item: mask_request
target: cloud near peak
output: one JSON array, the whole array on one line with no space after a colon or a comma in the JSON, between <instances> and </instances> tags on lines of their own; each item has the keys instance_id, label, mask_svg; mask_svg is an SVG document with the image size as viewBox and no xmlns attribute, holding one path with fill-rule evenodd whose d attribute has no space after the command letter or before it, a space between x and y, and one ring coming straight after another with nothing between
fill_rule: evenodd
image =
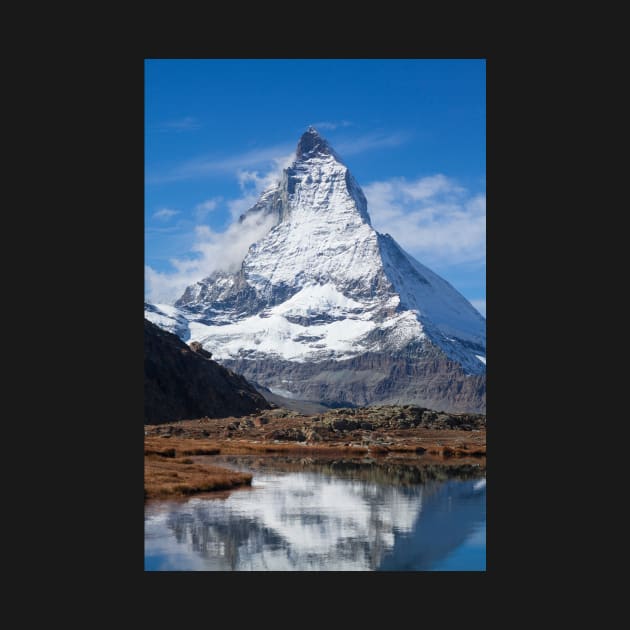
<instances>
[{"instance_id":1,"label":"cloud near peak","mask_svg":"<svg viewBox=\"0 0 630 630\"><path fill-rule=\"evenodd\" d=\"M373 182L363 187L368 203L368 209L374 226L379 232L388 233L399 242L401 246L425 264L485 264L486 230L486 193L473 193L442 173L410 180L403 177Z\"/></svg>"},{"instance_id":2,"label":"cloud near peak","mask_svg":"<svg viewBox=\"0 0 630 630\"><path fill-rule=\"evenodd\" d=\"M180 211L172 209L167 208L163 208L153 213L153 218L160 220L167 220L180 213Z\"/></svg>"},{"instance_id":3,"label":"cloud near peak","mask_svg":"<svg viewBox=\"0 0 630 630\"><path fill-rule=\"evenodd\" d=\"M343 128L348 127L353 125L353 123L349 121L345 120L339 121L322 121L313 123L312 126L319 130L334 130L338 128Z\"/></svg>"},{"instance_id":4,"label":"cloud near peak","mask_svg":"<svg viewBox=\"0 0 630 630\"><path fill-rule=\"evenodd\" d=\"M168 273L159 272L147 265L145 271L146 296L150 301L158 303L172 303L182 295L186 287L200 280L218 270L233 272L237 271L246 255L250 245L262 238L274 226L275 216L248 216L240 223L234 222L223 232L217 232L205 225L195 226L195 239L190 258L174 258L169 261L176 271Z\"/></svg>"},{"instance_id":5,"label":"cloud near peak","mask_svg":"<svg viewBox=\"0 0 630 630\"><path fill-rule=\"evenodd\" d=\"M165 121L157 125L157 129L162 132L173 131L177 132L186 131L198 130L201 126L200 122L195 117L189 116L177 120Z\"/></svg>"}]
</instances>

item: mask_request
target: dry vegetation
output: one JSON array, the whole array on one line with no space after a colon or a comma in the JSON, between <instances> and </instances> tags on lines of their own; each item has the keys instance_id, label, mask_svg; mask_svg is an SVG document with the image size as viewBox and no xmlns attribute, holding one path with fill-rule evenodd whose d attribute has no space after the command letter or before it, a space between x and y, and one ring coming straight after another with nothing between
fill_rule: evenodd
<instances>
[{"instance_id":1,"label":"dry vegetation","mask_svg":"<svg viewBox=\"0 0 630 630\"><path fill-rule=\"evenodd\" d=\"M159 455L153 453L145 455L144 472L145 499L154 498L164 498L169 496L186 495L201 492L230 489L242 485L251 483L252 475L238 472L211 465L202 465L194 463L190 458L176 457L169 455Z\"/></svg>"},{"instance_id":2,"label":"dry vegetation","mask_svg":"<svg viewBox=\"0 0 630 630\"><path fill-rule=\"evenodd\" d=\"M317 455L325 456L330 455L384 455L395 454L420 455L429 454L447 458L452 457L485 457L486 451L485 444L475 444L461 443L461 437L455 430L448 435L440 435L440 441L430 438L400 439L387 445L372 444L368 445L346 444L337 442L329 443L278 442L254 441L246 439L210 440L206 438L186 438L170 437L165 445L166 440L159 436L145 436L145 455L159 455L165 458L171 458L195 455L235 454L254 453L265 453Z\"/></svg>"},{"instance_id":3,"label":"dry vegetation","mask_svg":"<svg viewBox=\"0 0 630 630\"><path fill-rule=\"evenodd\" d=\"M277 415L279 411L266 412L258 417L186 420L154 426L145 426L145 449L147 453L155 452L164 454L175 449L178 455L227 454L248 452L329 454L386 455L396 453L407 453L411 455L434 455L442 457L484 457L486 453L486 428L463 430L455 428L401 427L374 424L370 429L357 428L337 430L330 426L324 426L313 417L290 415Z\"/></svg>"},{"instance_id":4,"label":"dry vegetation","mask_svg":"<svg viewBox=\"0 0 630 630\"><path fill-rule=\"evenodd\" d=\"M252 454L307 457L341 457L348 458L375 457L383 461L399 461L403 458L416 458L419 463L455 461L462 464L476 461L485 467L486 445L485 424L469 424L465 429L442 426L407 426L404 414L413 412L401 407L393 409L393 422L386 410L338 410L324 415L305 416L279 409L244 418L235 418L186 420L158 425L145 425L145 498L157 498L228 489L251 482L251 475L192 460L191 456ZM371 424L357 424L357 418Z\"/></svg>"}]
</instances>

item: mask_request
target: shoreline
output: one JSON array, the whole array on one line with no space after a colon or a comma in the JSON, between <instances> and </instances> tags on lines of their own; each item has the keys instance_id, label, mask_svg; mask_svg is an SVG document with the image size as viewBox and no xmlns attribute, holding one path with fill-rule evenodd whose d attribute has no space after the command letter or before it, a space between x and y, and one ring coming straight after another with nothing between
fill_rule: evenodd
<instances>
[{"instance_id":1,"label":"shoreline","mask_svg":"<svg viewBox=\"0 0 630 630\"><path fill-rule=\"evenodd\" d=\"M233 489L251 484L252 475L198 461L199 456L228 455L241 455L362 458L372 458L376 461L400 462L411 459L419 464L477 462L485 466L486 454L485 417L481 416L432 413L430 422L413 426L413 418L419 418L417 407L400 407L333 410L323 415L305 416L283 409L267 411L251 417L214 419L204 418L145 426L144 448L145 458L145 500L175 498L194 494Z\"/></svg>"},{"instance_id":2,"label":"shoreline","mask_svg":"<svg viewBox=\"0 0 630 630\"><path fill-rule=\"evenodd\" d=\"M248 473L242 473L218 466L198 463L187 457L164 457L153 454L144 456L144 493L145 501L153 499L167 499L173 497L179 497L208 492L213 492L232 489L244 485L251 485L253 475Z\"/></svg>"}]
</instances>

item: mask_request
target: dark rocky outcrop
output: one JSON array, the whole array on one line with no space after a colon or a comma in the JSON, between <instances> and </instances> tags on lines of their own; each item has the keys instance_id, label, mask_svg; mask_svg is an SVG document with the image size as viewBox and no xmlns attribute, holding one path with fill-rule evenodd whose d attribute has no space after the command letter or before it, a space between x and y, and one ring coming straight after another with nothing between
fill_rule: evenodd
<instances>
[{"instance_id":1,"label":"dark rocky outcrop","mask_svg":"<svg viewBox=\"0 0 630 630\"><path fill-rule=\"evenodd\" d=\"M198 341L194 341L189 344L190 349L204 357L208 359L212 359L212 353L204 349L202 345Z\"/></svg>"},{"instance_id":2,"label":"dark rocky outcrop","mask_svg":"<svg viewBox=\"0 0 630 630\"><path fill-rule=\"evenodd\" d=\"M209 353L202 349L189 347L176 336L159 328L145 319L144 326L144 404L145 424L149 424L202 417L215 417L240 416L271 408L268 402L241 376L219 365L208 357Z\"/></svg>"},{"instance_id":3,"label":"dark rocky outcrop","mask_svg":"<svg viewBox=\"0 0 630 630\"><path fill-rule=\"evenodd\" d=\"M358 429L371 431L379 429L407 429L419 427L436 430L452 429L468 431L486 429L486 414L456 413L449 413L425 408L415 405L405 405L383 405L358 408L339 408L311 418L312 426L318 426L344 432L353 431ZM271 415L277 415L275 410Z\"/></svg>"}]
</instances>

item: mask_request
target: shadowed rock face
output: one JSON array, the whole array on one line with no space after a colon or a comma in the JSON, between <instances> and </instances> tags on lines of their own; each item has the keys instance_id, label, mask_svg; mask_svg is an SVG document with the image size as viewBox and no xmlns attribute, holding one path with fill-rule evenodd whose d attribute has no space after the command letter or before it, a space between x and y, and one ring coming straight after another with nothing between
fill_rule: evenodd
<instances>
[{"instance_id":1,"label":"shadowed rock face","mask_svg":"<svg viewBox=\"0 0 630 630\"><path fill-rule=\"evenodd\" d=\"M317 363L297 363L272 359L251 361L245 360L223 360L222 363L253 381L264 384L268 387L289 389L300 394L300 398L319 401L326 405L337 406L342 403L350 406L376 404L412 404L453 413L469 412L474 413L485 413L486 389L485 375L467 375L457 363L451 361L437 348L424 344L395 354L369 353L343 361L328 361Z\"/></svg>"},{"instance_id":2,"label":"shadowed rock face","mask_svg":"<svg viewBox=\"0 0 630 630\"><path fill-rule=\"evenodd\" d=\"M301 137L297 145L296 156L299 159L303 159L315 153L324 154L331 154L332 151L330 146L325 139L321 137L315 129L311 126Z\"/></svg>"},{"instance_id":3,"label":"shadowed rock face","mask_svg":"<svg viewBox=\"0 0 630 630\"><path fill-rule=\"evenodd\" d=\"M164 331L145 319L144 326L144 369L145 373L144 402L145 424L152 424L189 418L239 416L270 408L266 400L241 376L219 365L205 355L209 354L199 347L195 350L185 344L175 335Z\"/></svg>"}]
</instances>

